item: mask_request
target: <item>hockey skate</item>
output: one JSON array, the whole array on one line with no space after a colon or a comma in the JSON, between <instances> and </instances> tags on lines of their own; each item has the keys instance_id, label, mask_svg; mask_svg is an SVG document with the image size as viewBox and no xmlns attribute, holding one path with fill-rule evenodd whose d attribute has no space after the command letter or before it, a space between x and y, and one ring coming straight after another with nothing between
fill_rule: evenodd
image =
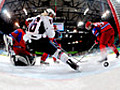
<instances>
[{"instance_id":1,"label":"hockey skate","mask_svg":"<svg viewBox=\"0 0 120 90\"><path fill-rule=\"evenodd\" d=\"M33 56L28 56L30 65L33 65L31 66L35 65L36 59L36 57L32 55Z\"/></svg>"},{"instance_id":2,"label":"hockey skate","mask_svg":"<svg viewBox=\"0 0 120 90\"><path fill-rule=\"evenodd\" d=\"M40 64L44 65L42 64L49 65L49 63L41 60L40 63Z\"/></svg>"},{"instance_id":3,"label":"hockey skate","mask_svg":"<svg viewBox=\"0 0 120 90\"><path fill-rule=\"evenodd\" d=\"M57 61L57 60L54 56L53 59L54 63L59 64L61 62Z\"/></svg>"},{"instance_id":4,"label":"hockey skate","mask_svg":"<svg viewBox=\"0 0 120 90\"><path fill-rule=\"evenodd\" d=\"M69 66L75 70L78 70L79 66L74 62L70 59L69 58L66 62Z\"/></svg>"},{"instance_id":5,"label":"hockey skate","mask_svg":"<svg viewBox=\"0 0 120 90\"><path fill-rule=\"evenodd\" d=\"M54 63L59 64L61 62L57 61L54 61Z\"/></svg>"},{"instance_id":6,"label":"hockey skate","mask_svg":"<svg viewBox=\"0 0 120 90\"><path fill-rule=\"evenodd\" d=\"M119 56L119 51L116 55L116 58L120 57Z\"/></svg>"}]
</instances>

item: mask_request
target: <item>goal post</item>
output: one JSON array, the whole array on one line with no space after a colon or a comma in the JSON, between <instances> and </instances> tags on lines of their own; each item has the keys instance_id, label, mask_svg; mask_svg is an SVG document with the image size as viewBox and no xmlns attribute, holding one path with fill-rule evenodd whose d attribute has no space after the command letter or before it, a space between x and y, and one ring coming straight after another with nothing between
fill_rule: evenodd
<instances>
[{"instance_id":1,"label":"goal post","mask_svg":"<svg viewBox=\"0 0 120 90\"><path fill-rule=\"evenodd\" d=\"M108 3L110 7L114 20L117 28L119 39L119 44L120 42L120 24L118 19L117 14L114 7L113 6L112 2L110 1L112 0L107 0Z\"/></svg>"},{"instance_id":2,"label":"goal post","mask_svg":"<svg viewBox=\"0 0 120 90\"><path fill-rule=\"evenodd\" d=\"M0 0L0 13L1 11L1 10L5 1L6 0Z\"/></svg>"}]
</instances>

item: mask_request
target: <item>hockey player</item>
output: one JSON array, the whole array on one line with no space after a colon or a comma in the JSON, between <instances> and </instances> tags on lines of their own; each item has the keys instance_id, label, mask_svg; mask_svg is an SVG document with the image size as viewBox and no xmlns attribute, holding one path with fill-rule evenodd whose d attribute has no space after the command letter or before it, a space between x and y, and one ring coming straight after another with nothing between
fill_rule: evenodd
<instances>
[{"instance_id":1,"label":"hockey player","mask_svg":"<svg viewBox=\"0 0 120 90\"><path fill-rule=\"evenodd\" d=\"M52 41L54 43L58 46L58 48L59 49L61 49L59 48L60 46L61 48L61 43L60 45L56 40L57 39L61 39L62 38L62 34L58 31L56 30L58 30L56 25L54 25L55 35L55 36ZM50 64L47 62L45 62L46 60L50 55L46 53L42 53L44 54L42 55L40 63L43 64ZM59 63L59 61L57 61L57 60L54 56L53 59L55 63Z\"/></svg>"},{"instance_id":2,"label":"hockey player","mask_svg":"<svg viewBox=\"0 0 120 90\"><path fill-rule=\"evenodd\" d=\"M22 52L27 54L27 55L31 55L30 54L27 50L26 52L26 47L25 43L23 39L23 37L25 34L25 33L22 29L18 29L16 30L9 35L10 36L12 37L13 45L13 49L16 54L17 55ZM20 49L20 47L21 47L21 48ZM25 52L23 52L23 51L24 51Z\"/></svg>"},{"instance_id":3,"label":"hockey player","mask_svg":"<svg viewBox=\"0 0 120 90\"><path fill-rule=\"evenodd\" d=\"M57 26L55 25L52 24L54 23L51 23L51 26L54 26L55 34L55 37L54 38L50 38L50 40L54 43L55 43L59 46L61 47L62 46L58 43L57 42L55 39L56 38L58 38L58 35L60 39L62 35L58 30L57 32ZM52 55L46 54L48 53L43 53L42 58L41 56L40 64L50 64L47 62L45 62L48 57ZM29 27L29 24L36 18L34 17L30 17L32 18L27 18L25 22L26 26ZM49 21L51 22L53 22L53 17L55 16L51 15L49 17ZM53 59L55 63L59 63L55 57L53 57Z\"/></svg>"},{"instance_id":4,"label":"hockey player","mask_svg":"<svg viewBox=\"0 0 120 90\"><path fill-rule=\"evenodd\" d=\"M116 47L113 43L114 43L114 30L112 26L111 27L110 23L106 22L99 22L93 23L89 21L88 21L85 26L85 27L87 30L91 30L93 34L93 35L97 37L97 41L99 42L100 46L99 45L102 57L102 60L100 62L107 60L107 54L106 47L107 45L113 50L116 55L116 59L117 57L118 59L119 53ZM96 40L95 42L97 43Z\"/></svg>"},{"instance_id":5,"label":"hockey player","mask_svg":"<svg viewBox=\"0 0 120 90\"><path fill-rule=\"evenodd\" d=\"M28 28L28 32L27 30L26 35L24 35L23 39L24 37L24 39L28 44L30 48L30 50L45 52L51 55L56 58L57 58L66 63L74 69L77 70L79 66L69 58L67 54L66 54L55 46L51 41L51 39L52 41L55 35L55 32L53 27L52 24L53 24L52 19L49 19L49 17L53 18L56 14L52 9L47 9L40 15L36 16L33 20L29 25Z\"/></svg>"},{"instance_id":6,"label":"hockey player","mask_svg":"<svg viewBox=\"0 0 120 90\"><path fill-rule=\"evenodd\" d=\"M30 63L28 64L32 63L33 60L35 55L33 54L32 54L26 50L26 44L24 40L23 41L23 37L25 34L24 30L19 28L20 29L17 29L13 32L10 34L9 35L11 38L12 36L12 44L13 50L16 56L17 55L24 55L28 56ZM21 63L18 63L15 59L14 61L15 65L18 65ZM22 64L24 64L23 62ZM16 64L16 63L17 63L18 64Z\"/></svg>"}]
</instances>

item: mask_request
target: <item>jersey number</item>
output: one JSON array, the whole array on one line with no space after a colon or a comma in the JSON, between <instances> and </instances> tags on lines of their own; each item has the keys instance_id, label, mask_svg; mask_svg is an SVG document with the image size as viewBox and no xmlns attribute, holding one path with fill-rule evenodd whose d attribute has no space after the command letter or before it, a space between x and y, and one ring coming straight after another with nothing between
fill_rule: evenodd
<instances>
[{"instance_id":1,"label":"jersey number","mask_svg":"<svg viewBox=\"0 0 120 90\"><path fill-rule=\"evenodd\" d=\"M34 32L36 28L37 24L38 23L33 23L30 28L30 32Z\"/></svg>"},{"instance_id":2,"label":"jersey number","mask_svg":"<svg viewBox=\"0 0 120 90\"><path fill-rule=\"evenodd\" d=\"M36 28L37 24L40 20L40 17L37 17L35 21L34 21L30 27L30 32L34 32Z\"/></svg>"}]
</instances>

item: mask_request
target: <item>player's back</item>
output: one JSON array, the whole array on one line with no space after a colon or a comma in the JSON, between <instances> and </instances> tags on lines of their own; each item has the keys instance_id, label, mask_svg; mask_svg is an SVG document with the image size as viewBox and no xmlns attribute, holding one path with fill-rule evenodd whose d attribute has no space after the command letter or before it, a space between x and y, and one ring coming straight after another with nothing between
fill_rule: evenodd
<instances>
[{"instance_id":1,"label":"player's back","mask_svg":"<svg viewBox=\"0 0 120 90\"><path fill-rule=\"evenodd\" d=\"M106 31L110 29L114 29L113 28L110 24L111 23L105 22L97 22L92 24L94 25L94 26L99 28L101 33Z\"/></svg>"}]
</instances>

